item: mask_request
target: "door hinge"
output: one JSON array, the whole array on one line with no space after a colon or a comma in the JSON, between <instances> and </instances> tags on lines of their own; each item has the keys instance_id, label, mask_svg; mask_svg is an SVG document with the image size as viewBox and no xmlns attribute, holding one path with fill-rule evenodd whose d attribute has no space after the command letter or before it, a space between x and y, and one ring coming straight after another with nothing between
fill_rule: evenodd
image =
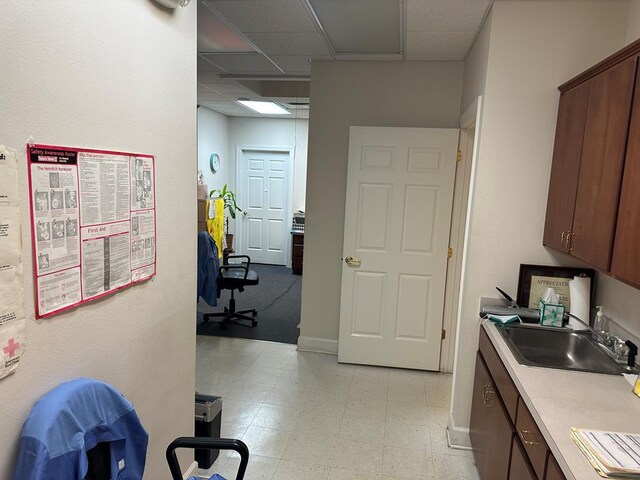
<instances>
[{"instance_id":1,"label":"door hinge","mask_svg":"<svg viewBox=\"0 0 640 480\"><path fill-rule=\"evenodd\" d=\"M446 330L442 329L441 338L441 340L445 340L446 336Z\"/></svg>"},{"instance_id":2,"label":"door hinge","mask_svg":"<svg viewBox=\"0 0 640 480\"><path fill-rule=\"evenodd\" d=\"M450 247L448 247L447 256L447 258L451 258L453 254L453 249Z\"/></svg>"},{"instance_id":3,"label":"door hinge","mask_svg":"<svg viewBox=\"0 0 640 480\"><path fill-rule=\"evenodd\" d=\"M459 162L462 160L462 154L461 150L457 150L457 155L456 159L458 163Z\"/></svg>"}]
</instances>

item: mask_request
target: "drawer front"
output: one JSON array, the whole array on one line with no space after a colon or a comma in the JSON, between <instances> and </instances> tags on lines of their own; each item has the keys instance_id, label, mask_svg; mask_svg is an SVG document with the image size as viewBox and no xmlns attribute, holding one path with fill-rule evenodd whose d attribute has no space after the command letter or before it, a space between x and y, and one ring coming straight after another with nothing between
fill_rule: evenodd
<instances>
[{"instance_id":1,"label":"drawer front","mask_svg":"<svg viewBox=\"0 0 640 480\"><path fill-rule=\"evenodd\" d=\"M550 452L549 457L547 464L547 469L546 473L545 480L566 480L566 479L561 470L554 456Z\"/></svg>"},{"instance_id":2,"label":"drawer front","mask_svg":"<svg viewBox=\"0 0 640 480\"><path fill-rule=\"evenodd\" d=\"M547 459L549 455L549 449L542 435L528 409L520 397L518 404L516 424L516 432L522 443L525 451L539 479L543 479L545 474Z\"/></svg>"},{"instance_id":3,"label":"drawer front","mask_svg":"<svg viewBox=\"0 0 640 480\"><path fill-rule=\"evenodd\" d=\"M517 390L491 342L483 327L480 330L479 349L483 357L504 404L511 419L515 424L519 396Z\"/></svg>"},{"instance_id":4,"label":"drawer front","mask_svg":"<svg viewBox=\"0 0 640 480\"><path fill-rule=\"evenodd\" d=\"M304 235L300 234L293 234L293 244L296 245L304 245Z\"/></svg>"},{"instance_id":5,"label":"drawer front","mask_svg":"<svg viewBox=\"0 0 640 480\"><path fill-rule=\"evenodd\" d=\"M294 258L297 257L302 257L304 248L302 245L298 245L294 244L293 247L293 251L292 255Z\"/></svg>"},{"instance_id":6,"label":"drawer front","mask_svg":"<svg viewBox=\"0 0 640 480\"><path fill-rule=\"evenodd\" d=\"M527 459L521 443L517 436L513 438L509 476L508 475L509 480L538 480ZM538 477L542 480L543 477Z\"/></svg>"},{"instance_id":7,"label":"drawer front","mask_svg":"<svg viewBox=\"0 0 640 480\"><path fill-rule=\"evenodd\" d=\"M303 261L301 257L297 257L292 259L292 269L293 273L297 274L301 274L302 273L303 265Z\"/></svg>"}]
</instances>

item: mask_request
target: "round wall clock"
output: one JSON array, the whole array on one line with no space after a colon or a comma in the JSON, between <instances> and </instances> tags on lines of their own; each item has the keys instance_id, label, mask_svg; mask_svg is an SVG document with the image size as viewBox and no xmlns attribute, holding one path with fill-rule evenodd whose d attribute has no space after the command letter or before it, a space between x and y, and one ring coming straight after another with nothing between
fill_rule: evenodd
<instances>
[{"instance_id":1,"label":"round wall clock","mask_svg":"<svg viewBox=\"0 0 640 480\"><path fill-rule=\"evenodd\" d=\"M212 172L212 173L216 173L219 170L220 166L220 158L218 154L216 153L211 153L210 158L210 168Z\"/></svg>"}]
</instances>

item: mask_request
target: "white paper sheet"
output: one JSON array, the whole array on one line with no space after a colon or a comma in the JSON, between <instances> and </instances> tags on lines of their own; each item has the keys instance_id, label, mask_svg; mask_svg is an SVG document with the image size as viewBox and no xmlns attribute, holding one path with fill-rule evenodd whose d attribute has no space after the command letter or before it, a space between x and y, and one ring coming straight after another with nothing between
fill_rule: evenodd
<instances>
[{"instance_id":1,"label":"white paper sheet","mask_svg":"<svg viewBox=\"0 0 640 480\"><path fill-rule=\"evenodd\" d=\"M0 145L0 207L7 206L19 207L17 175L17 165L15 155L15 153L8 150L2 145Z\"/></svg>"},{"instance_id":2,"label":"white paper sheet","mask_svg":"<svg viewBox=\"0 0 640 480\"><path fill-rule=\"evenodd\" d=\"M16 268L20 273L22 272L21 263L22 246L21 239L21 221L20 212L18 207L0 207L0 269L10 266Z\"/></svg>"},{"instance_id":3,"label":"white paper sheet","mask_svg":"<svg viewBox=\"0 0 640 480\"><path fill-rule=\"evenodd\" d=\"M26 344L26 323L24 319L21 320L15 320L7 323L0 328L0 378L3 378L15 372L18 367L21 357L25 350Z\"/></svg>"},{"instance_id":4,"label":"white paper sheet","mask_svg":"<svg viewBox=\"0 0 640 480\"><path fill-rule=\"evenodd\" d=\"M23 291L21 283L21 277L17 269L13 267L0 268L0 332L7 323L16 320L23 320L25 316L23 296Z\"/></svg>"}]
</instances>

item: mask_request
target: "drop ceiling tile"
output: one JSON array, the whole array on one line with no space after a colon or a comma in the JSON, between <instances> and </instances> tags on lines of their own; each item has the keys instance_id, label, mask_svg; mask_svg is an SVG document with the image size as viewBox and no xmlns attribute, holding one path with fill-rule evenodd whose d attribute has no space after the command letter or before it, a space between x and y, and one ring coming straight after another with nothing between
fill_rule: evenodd
<instances>
[{"instance_id":1,"label":"drop ceiling tile","mask_svg":"<svg viewBox=\"0 0 640 480\"><path fill-rule=\"evenodd\" d=\"M477 31L491 0L408 0L407 11L407 32L454 32Z\"/></svg>"},{"instance_id":2,"label":"drop ceiling tile","mask_svg":"<svg viewBox=\"0 0 640 480\"><path fill-rule=\"evenodd\" d=\"M311 64L309 61L309 57L305 56L277 55L271 55L270 58L283 70L287 73L294 73L298 74L303 73L310 73L311 69Z\"/></svg>"},{"instance_id":3,"label":"drop ceiling tile","mask_svg":"<svg viewBox=\"0 0 640 480\"><path fill-rule=\"evenodd\" d=\"M247 35L252 42L266 54L291 55L326 56L330 54L321 34L314 32L291 33L287 32L271 33L248 33Z\"/></svg>"},{"instance_id":4,"label":"drop ceiling tile","mask_svg":"<svg viewBox=\"0 0 640 480\"><path fill-rule=\"evenodd\" d=\"M245 54L241 55L229 54L204 54L202 56L214 63L228 72L233 73L239 73L258 74L262 73L277 74L282 74L264 55L258 54Z\"/></svg>"},{"instance_id":5,"label":"drop ceiling tile","mask_svg":"<svg viewBox=\"0 0 640 480\"><path fill-rule=\"evenodd\" d=\"M316 32L315 25L301 0L239 0L229 1L207 0L209 4L225 17L232 24L242 32Z\"/></svg>"},{"instance_id":6,"label":"drop ceiling tile","mask_svg":"<svg viewBox=\"0 0 640 480\"><path fill-rule=\"evenodd\" d=\"M475 36L475 32L407 32L407 39L406 56L407 60L462 60Z\"/></svg>"},{"instance_id":7,"label":"drop ceiling tile","mask_svg":"<svg viewBox=\"0 0 640 480\"><path fill-rule=\"evenodd\" d=\"M197 78L198 82L203 83L229 83L224 80L219 78L218 74L219 72L203 70L198 69L197 74Z\"/></svg>"},{"instance_id":8,"label":"drop ceiling tile","mask_svg":"<svg viewBox=\"0 0 640 480\"><path fill-rule=\"evenodd\" d=\"M206 59L201 55L199 55L197 61L197 68L198 72L211 72L218 73L225 71L218 66L214 64Z\"/></svg>"},{"instance_id":9,"label":"drop ceiling tile","mask_svg":"<svg viewBox=\"0 0 640 480\"><path fill-rule=\"evenodd\" d=\"M198 101L221 101L232 100L228 96L220 94L215 92L198 90L197 97Z\"/></svg>"},{"instance_id":10,"label":"drop ceiling tile","mask_svg":"<svg viewBox=\"0 0 640 480\"><path fill-rule=\"evenodd\" d=\"M242 95L246 96L254 94L251 90L245 87L234 81L233 83L221 84L223 83L201 83L202 86L214 92L225 95L230 96L235 96Z\"/></svg>"}]
</instances>

